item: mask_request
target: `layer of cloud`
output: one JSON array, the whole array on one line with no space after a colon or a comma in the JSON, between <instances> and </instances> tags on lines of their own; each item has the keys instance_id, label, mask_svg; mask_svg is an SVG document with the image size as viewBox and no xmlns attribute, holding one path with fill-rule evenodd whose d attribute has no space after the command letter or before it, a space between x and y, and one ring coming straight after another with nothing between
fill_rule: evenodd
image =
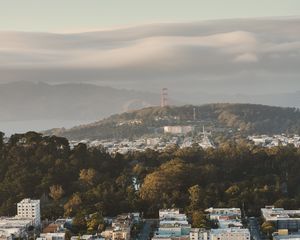
<instances>
[{"instance_id":1,"label":"layer of cloud","mask_svg":"<svg viewBox=\"0 0 300 240\"><path fill-rule=\"evenodd\" d=\"M85 81L103 83L107 85L138 89L145 87L155 91L163 85L171 86L176 91L193 89L200 86L203 91L217 92L228 91L239 92L243 91L243 86L253 85L252 92L256 89L262 91L261 86L267 86L273 80L271 87L276 91L294 89L300 89L300 83L294 81L300 77L299 63L300 59L300 19L255 19L253 20L238 20L212 21L197 23L157 24L94 32L67 34L9 32L0 32L0 82L22 80L66 82L80 82ZM265 92L271 92L270 88Z\"/></svg>"}]
</instances>

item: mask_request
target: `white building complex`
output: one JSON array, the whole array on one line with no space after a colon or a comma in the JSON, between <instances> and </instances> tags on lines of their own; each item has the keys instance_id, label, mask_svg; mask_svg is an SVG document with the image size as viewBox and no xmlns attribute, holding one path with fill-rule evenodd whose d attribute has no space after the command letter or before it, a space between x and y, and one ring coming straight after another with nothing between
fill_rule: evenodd
<instances>
[{"instance_id":1,"label":"white building complex","mask_svg":"<svg viewBox=\"0 0 300 240\"><path fill-rule=\"evenodd\" d=\"M152 240L175 240L173 239L188 240L189 238L190 233L191 229L191 225L188 223L187 216L184 214L180 214L179 209L164 209L159 211L159 227L157 231L156 231Z\"/></svg>"},{"instance_id":2,"label":"white building complex","mask_svg":"<svg viewBox=\"0 0 300 240\"><path fill-rule=\"evenodd\" d=\"M267 207L261 209L262 215L266 222L267 221L272 222L274 223L276 228L279 229L286 229L291 232L298 232L300 229L300 210L286 210L282 208L276 208L273 206L265 206Z\"/></svg>"},{"instance_id":3,"label":"white building complex","mask_svg":"<svg viewBox=\"0 0 300 240\"><path fill-rule=\"evenodd\" d=\"M243 228L243 225L241 221L241 210L238 208L210 208L205 210L209 215L211 220L217 220L218 222L218 229L212 229L210 232L210 240L250 240L251 237L249 229L245 228Z\"/></svg>"},{"instance_id":4,"label":"white building complex","mask_svg":"<svg viewBox=\"0 0 300 240\"><path fill-rule=\"evenodd\" d=\"M194 127L192 126L164 126L164 133L177 134L186 134L190 132L194 131Z\"/></svg>"},{"instance_id":5,"label":"white building complex","mask_svg":"<svg viewBox=\"0 0 300 240\"><path fill-rule=\"evenodd\" d=\"M28 229L32 226L39 227L41 223L40 208L40 200L23 199L20 203L17 204L17 215L13 217L0 217L0 240L4 239L8 240L18 238L23 239L27 237Z\"/></svg>"},{"instance_id":6,"label":"white building complex","mask_svg":"<svg viewBox=\"0 0 300 240\"><path fill-rule=\"evenodd\" d=\"M218 222L218 229L209 230L201 228L191 228L191 226L188 222L187 216L184 214L180 214L179 209L163 209L159 211L159 227L152 240L250 240L251 237L249 229L243 227L241 220L241 210L238 208L210 208L205 211L209 214L209 218Z\"/></svg>"},{"instance_id":7,"label":"white building complex","mask_svg":"<svg viewBox=\"0 0 300 240\"><path fill-rule=\"evenodd\" d=\"M241 219L241 210L238 208L211 208L213 207L206 209L205 212L209 213L210 219L214 220L229 219Z\"/></svg>"}]
</instances>

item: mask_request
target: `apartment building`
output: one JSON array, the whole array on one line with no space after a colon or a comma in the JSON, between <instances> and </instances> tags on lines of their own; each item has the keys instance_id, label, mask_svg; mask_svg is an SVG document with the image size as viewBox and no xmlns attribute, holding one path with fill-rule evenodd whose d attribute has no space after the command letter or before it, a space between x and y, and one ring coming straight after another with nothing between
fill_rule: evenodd
<instances>
[{"instance_id":1,"label":"apartment building","mask_svg":"<svg viewBox=\"0 0 300 240\"><path fill-rule=\"evenodd\" d=\"M225 228L223 229L212 229L211 232L210 236L210 240L250 240L250 233L248 229L234 228Z\"/></svg>"},{"instance_id":2,"label":"apartment building","mask_svg":"<svg viewBox=\"0 0 300 240\"><path fill-rule=\"evenodd\" d=\"M210 231L205 229L197 228L192 228L190 232L190 240L210 240Z\"/></svg>"},{"instance_id":3,"label":"apartment building","mask_svg":"<svg viewBox=\"0 0 300 240\"><path fill-rule=\"evenodd\" d=\"M41 224L40 204L40 200L34 200L27 198L25 199L24 199L20 202L17 205L17 216L15 217L32 219L34 220L34 225L36 226L40 226Z\"/></svg>"},{"instance_id":4,"label":"apartment building","mask_svg":"<svg viewBox=\"0 0 300 240\"><path fill-rule=\"evenodd\" d=\"M178 240L189 239L189 235L191 230L191 226L188 222L187 216L185 214L181 214L178 209L163 209L159 211L159 226L157 231L156 231L152 240L168 240L166 239Z\"/></svg>"},{"instance_id":5,"label":"apartment building","mask_svg":"<svg viewBox=\"0 0 300 240\"><path fill-rule=\"evenodd\" d=\"M282 208L276 208L273 206L265 206L267 207L261 209L262 215L265 220L266 221L273 222L276 228L279 229L286 229L289 231L294 232L298 232L300 229L300 210L286 210Z\"/></svg>"}]
</instances>

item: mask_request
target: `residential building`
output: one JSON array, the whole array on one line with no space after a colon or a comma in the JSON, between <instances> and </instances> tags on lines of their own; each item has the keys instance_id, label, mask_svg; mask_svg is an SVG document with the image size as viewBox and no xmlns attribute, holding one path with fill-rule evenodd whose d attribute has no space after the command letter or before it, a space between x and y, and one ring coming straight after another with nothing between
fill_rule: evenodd
<instances>
[{"instance_id":1,"label":"residential building","mask_svg":"<svg viewBox=\"0 0 300 240\"><path fill-rule=\"evenodd\" d=\"M238 208L214 208L213 207L206 209L205 212L209 213L209 216L211 220L221 220L237 219L241 219L241 210Z\"/></svg>"},{"instance_id":2,"label":"residential building","mask_svg":"<svg viewBox=\"0 0 300 240\"><path fill-rule=\"evenodd\" d=\"M241 221L241 210L238 208L211 208L204 210L208 213L211 220L216 220L218 223L218 229L212 229L210 233L210 240L250 240L250 233L248 229L244 228L243 229L243 225Z\"/></svg>"},{"instance_id":3,"label":"residential building","mask_svg":"<svg viewBox=\"0 0 300 240\"><path fill-rule=\"evenodd\" d=\"M83 235L81 236L73 236L72 235L71 240L103 240L105 239L95 235Z\"/></svg>"},{"instance_id":4,"label":"residential building","mask_svg":"<svg viewBox=\"0 0 300 240\"><path fill-rule=\"evenodd\" d=\"M164 133L177 134L186 134L190 132L194 131L194 127L192 126L164 126Z\"/></svg>"},{"instance_id":5,"label":"residential building","mask_svg":"<svg viewBox=\"0 0 300 240\"><path fill-rule=\"evenodd\" d=\"M36 239L38 240L65 240L65 233L59 233L55 232L57 233L43 233L39 235L41 236Z\"/></svg>"},{"instance_id":6,"label":"residential building","mask_svg":"<svg viewBox=\"0 0 300 240\"><path fill-rule=\"evenodd\" d=\"M223 229L212 229L211 232L210 236L210 240L250 240L250 234L249 229L233 228L225 228Z\"/></svg>"},{"instance_id":7,"label":"residential building","mask_svg":"<svg viewBox=\"0 0 300 240\"><path fill-rule=\"evenodd\" d=\"M190 240L210 240L210 231L205 229L197 228L192 228L190 232Z\"/></svg>"},{"instance_id":8,"label":"residential building","mask_svg":"<svg viewBox=\"0 0 300 240\"><path fill-rule=\"evenodd\" d=\"M119 215L114 219L112 220L112 224L111 228L107 228L104 232L100 233L102 234L100 235L106 239L119 240L129 240L130 238L130 233L134 222L137 218L137 214L133 214L129 213L127 214L123 214Z\"/></svg>"},{"instance_id":9,"label":"residential building","mask_svg":"<svg viewBox=\"0 0 300 240\"><path fill-rule=\"evenodd\" d=\"M70 219L57 219L56 221L52 222L44 227L42 230L42 233L63 233L69 228L71 228L72 224L72 219L68 218Z\"/></svg>"},{"instance_id":10,"label":"residential building","mask_svg":"<svg viewBox=\"0 0 300 240\"><path fill-rule=\"evenodd\" d=\"M0 239L9 239L14 237L18 238L22 238L26 237L27 231L29 227L33 225L33 223L32 219L16 217L1 217L0 220Z\"/></svg>"},{"instance_id":11,"label":"residential building","mask_svg":"<svg viewBox=\"0 0 300 240\"><path fill-rule=\"evenodd\" d=\"M283 234L285 235L279 234L274 234L273 236L273 240L300 240L300 233L296 233L298 234Z\"/></svg>"},{"instance_id":12,"label":"residential building","mask_svg":"<svg viewBox=\"0 0 300 240\"><path fill-rule=\"evenodd\" d=\"M46 233L53 233L60 232L60 224L50 223L52 224L50 224L44 228L43 227L43 231L41 232Z\"/></svg>"},{"instance_id":13,"label":"residential building","mask_svg":"<svg viewBox=\"0 0 300 240\"><path fill-rule=\"evenodd\" d=\"M34 200L27 198L25 199L24 199L20 202L17 205L17 217L22 218L26 218L33 219L34 221L34 226L40 226L41 224L40 204L40 200Z\"/></svg>"},{"instance_id":14,"label":"residential building","mask_svg":"<svg viewBox=\"0 0 300 240\"><path fill-rule=\"evenodd\" d=\"M157 231L156 231L152 240L160 240L173 239L171 240L178 239L189 239L189 235L191 230L191 226L188 222L187 220L187 216L184 214L180 214L179 209L163 209L159 211L159 226Z\"/></svg>"},{"instance_id":15,"label":"residential building","mask_svg":"<svg viewBox=\"0 0 300 240\"><path fill-rule=\"evenodd\" d=\"M292 232L298 232L300 229L300 210L286 210L282 208L276 208L273 206L265 206L267 207L261 209L262 215L265 220L266 221L273 222L276 228L279 229L286 229Z\"/></svg>"},{"instance_id":16,"label":"residential building","mask_svg":"<svg viewBox=\"0 0 300 240\"><path fill-rule=\"evenodd\" d=\"M300 146L300 136L298 135L290 135L282 134L280 135L275 135L271 136L265 135L258 135L248 136L248 140L252 141L255 145L269 148L279 146L279 145L286 146L289 144L295 146L293 147L299 148Z\"/></svg>"}]
</instances>

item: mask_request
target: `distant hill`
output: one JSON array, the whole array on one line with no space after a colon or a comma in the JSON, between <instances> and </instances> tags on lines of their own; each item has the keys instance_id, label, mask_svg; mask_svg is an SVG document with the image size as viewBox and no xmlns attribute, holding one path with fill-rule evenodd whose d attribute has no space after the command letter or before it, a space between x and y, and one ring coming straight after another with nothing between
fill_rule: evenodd
<instances>
[{"instance_id":1,"label":"distant hill","mask_svg":"<svg viewBox=\"0 0 300 240\"><path fill-rule=\"evenodd\" d=\"M287 93L281 92L283 93L265 94L256 94L251 91L247 94L225 94L227 93L220 94L210 94L203 92L199 92L199 94L191 94L185 98L186 102L193 104L196 103L206 104L214 102L239 103L244 103L259 104L275 106L286 107L293 107L300 108L300 91L296 91Z\"/></svg>"},{"instance_id":2,"label":"distant hill","mask_svg":"<svg viewBox=\"0 0 300 240\"><path fill-rule=\"evenodd\" d=\"M160 95L145 92L113 88L88 84L80 84L74 83L50 85L46 83L20 82L14 82L0 85L0 121L17 121L54 119L63 120L88 120L99 119L110 116L112 114L159 104Z\"/></svg>"},{"instance_id":3,"label":"distant hill","mask_svg":"<svg viewBox=\"0 0 300 240\"><path fill-rule=\"evenodd\" d=\"M91 124L79 126L69 129L57 129L46 131L45 134L54 134L72 139L82 139L87 138L92 139L123 138L138 137L147 134L151 134L159 131L162 126L167 125L194 125L199 128L205 125L217 129L230 129L241 133L254 134L259 133L263 134L290 133L300 133L300 110L295 108L287 108L250 104L206 104L208 105L195 106L189 105L178 107L167 107L163 108L157 107L151 107L112 116L103 120Z\"/></svg>"}]
</instances>

